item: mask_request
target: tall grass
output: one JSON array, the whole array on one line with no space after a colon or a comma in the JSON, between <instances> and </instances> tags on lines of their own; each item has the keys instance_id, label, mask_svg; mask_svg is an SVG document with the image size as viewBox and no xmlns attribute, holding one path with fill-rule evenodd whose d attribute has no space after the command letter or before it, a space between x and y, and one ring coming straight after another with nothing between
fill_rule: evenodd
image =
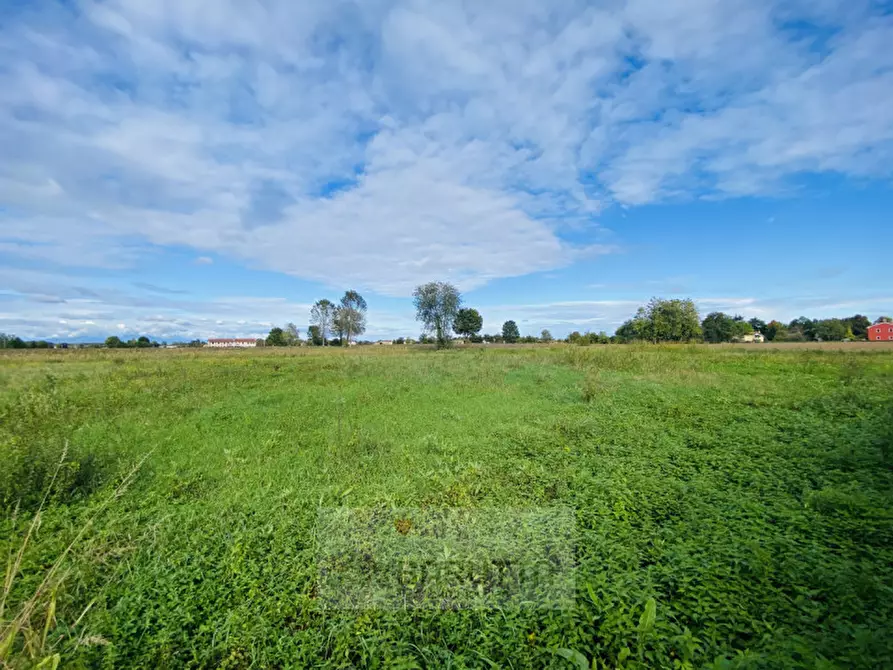
<instances>
[{"instance_id":1,"label":"tall grass","mask_svg":"<svg viewBox=\"0 0 893 670\"><path fill-rule=\"evenodd\" d=\"M17 523L0 518L0 552L8 554L2 640L12 640L4 662L17 667L43 663L77 667L182 668L303 667L661 667L882 667L893 654L893 521L890 414L893 398L893 353L678 346L557 346L439 351L392 347L338 350L52 352L0 358L0 458L42 453L45 476L8 478L8 514L26 489L32 502L19 508ZM504 510L557 506L575 510L576 606L568 610L325 611L319 606L317 540L320 508ZM67 488L70 465L94 454L100 467L90 486ZM135 480L120 470L156 447ZM128 495L113 497L118 478L128 482ZM57 448L67 440L70 448L60 470Z\"/></svg>"},{"instance_id":2,"label":"tall grass","mask_svg":"<svg viewBox=\"0 0 893 670\"><path fill-rule=\"evenodd\" d=\"M57 668L61 660L61 654L55 650L49 636L56 624L57 596L67 576L66 558L77 549L81 541L107 507L122 496L149 455L144 456L123 478L82 524L74 537L46 570L38 584L8 617L6 610L8 599L22 568L22 560L32 540L40 529L42 513L65 466L69 448L66 442L51 478L16 552L10 549L4 574L3 589L0 595L0 663L5 667L16 667L22 665L33 665L38 668ZM91 599L70 629L75 630L94 603ZM12 526L14 528L19 509L17 505L13 513ZM88 639L82 635L74 644L82 644Z\"/></svg>"}]
</instances>

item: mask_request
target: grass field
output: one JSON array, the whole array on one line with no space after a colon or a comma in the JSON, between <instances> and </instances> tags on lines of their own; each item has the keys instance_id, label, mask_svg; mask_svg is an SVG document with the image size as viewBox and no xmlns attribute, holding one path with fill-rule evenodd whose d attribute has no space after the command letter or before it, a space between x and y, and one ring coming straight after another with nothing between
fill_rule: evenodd
<instances>
[{"instance_id":1,"label":"grass field","mask_svg":"<svg viewBox=\"0 0 893 670\"><path fill-rule=\"evenodd\" d=\"M0 356L0 550L15 558L66 442L69 452L24 552L0 618L6 629L28 601L33 607L6 659L15 668L60 654L61 667L149 668L462 667L882 668L893 660L893 350L876 348L824 350L687 347L560 347L436 352L422 349L202 351L186 350L29 352ZM387 593L432 595L444 580L401 563L400 543L419 542L430 519L451 519L449 532L509 543L466 559L452 578L486 597L477 569L522 563L537 552L538 537L556 546L568 538L555 510L570 511L573 565L561 564L574 602L555 608L544 591L527 600L475 601L444 607L432 596L422 606L334 607L323 601L320 564L344 571L346 586L359 587L364 565ZM342 541L398 553L373 565L332 550ZM520 543L501 530L522 517L546 521ZM335 513L349 507L367 524L367 538L350 535ZM115 485L148 453L128 488L114 497Z\"/></svg>"}]
</instances>

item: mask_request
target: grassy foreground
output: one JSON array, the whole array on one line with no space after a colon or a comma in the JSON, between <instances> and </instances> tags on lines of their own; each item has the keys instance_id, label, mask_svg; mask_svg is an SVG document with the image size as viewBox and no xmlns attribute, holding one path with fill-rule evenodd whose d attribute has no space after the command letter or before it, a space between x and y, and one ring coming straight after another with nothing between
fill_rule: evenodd
<instances>
[{"instance_id":1,"label":"grassy foreground","mask_svg":"<svg viewBox=\"0 0 893 670\"><path fill-rule=\"evenodd\" d=\"M69 451L20 562L0 623L10 622L72 540L81 534L11 651L7 663L18 668L59 653L62 667L231 668L380 667L881 668L893 660L893 358L891 350L829 351L611 346L449 351L370 348L358 351L69 351L0 355L0 551L15 558L66 442ZM359 508L396 517L391 543L414 537L405 515L460 509L493 520L517 510L572 510L574 592L572 607L525 606L340 609L321 604L319 561L328 538L319 532L320 510ZM106 503L121 479L149 452L129 488Z\"/></svg>"}]
</instances>

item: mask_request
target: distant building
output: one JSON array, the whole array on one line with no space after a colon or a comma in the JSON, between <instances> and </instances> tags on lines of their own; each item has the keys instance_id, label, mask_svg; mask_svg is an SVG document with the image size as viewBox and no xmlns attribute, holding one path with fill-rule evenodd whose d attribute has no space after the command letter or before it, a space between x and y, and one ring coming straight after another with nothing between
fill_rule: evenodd
<instances>
[{"instance_id":1,"label":"distant building","mask_svg":"<svg viewBox=\"0 0 893 670\"><path fill-rule=\"evenodd\" d=\"M889 323L878 323L867 328L867 337L869 341L893 341L893 324Z\"/></svg>"},{"instance_id":2,"label":"distant building","mask_svg":"<svg viewBox=\"0 0 893 670\"><path fill-rule=\"evenodd\" d=\"M380 340L375 343L377 345L392 345L394 344L393 340Z\"/></svg>"},{"instance_id":3,"label":"distant building","mask_svg":"<svg viewBox=\"0 0 893 670\"><path fill-rule=\"evenodd\" d=\"M207 342L207 347L218 348L242 348L257 347L257 340L253 338L209 338Z\"/></svg>"},{"instance_id":4,"label":"distant building","mask_svg":"<svg viewBox=\"0 0 893 670\"><path fill-rule=\"evenodd\" d=\"M764 335L758 331L755 331L752 333L745 334L736 339L736 341L744 343L761 343L765 341Z\"/></svg>"}]
</instances>

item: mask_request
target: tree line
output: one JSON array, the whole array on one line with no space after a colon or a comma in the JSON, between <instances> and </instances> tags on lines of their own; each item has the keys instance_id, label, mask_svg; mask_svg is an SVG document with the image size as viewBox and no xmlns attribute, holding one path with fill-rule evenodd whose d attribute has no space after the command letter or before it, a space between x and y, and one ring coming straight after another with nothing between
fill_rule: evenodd
<instances>
[{"instance_id":1,"label":"tree line","mask_svg":"<svg viewBox=\"0 0 893 670\"><path fill-rule=\"evenodd\" d=\"M367 302L356 290L347 290L337 304L326 298L318 300L311 308L306 344L313 346L350 346L360 334L365 333L367 325ZM301 339L299 329L292 323L288 323L284 328L278 327L272 328L264 342L267 346L298 346L306 343Z\"/></svg>"},{"instance_id":2,"label":"tree line","mask_svg":"<svg viewBox=\"0 0 893 670\"><path fill-rule=\"evenodd\" d=\"M638 341L659 342L700 342L717 343L741 341L758 332L768 341L787 342L867 340L867 330L872 324L868 317L858 314L844 318L814 319L799 317L786 324L775 320L767 322L758 318L746 320L740 315L729 315L722 312L711 312L701 321L695 303L690 299L676 299L670 300L653 298L648 304L639 308L635 316L620 326L611 340L622 343ZM873 323L890 322L890 317L882 316Z\"/></svg>"},{"instance_id":3,"label":"tree line","mask_svg":"<svg viewBox=\"0 0 893 670\"><path fill-rule=\"evenodd\" d=\"M786 324L776 320L767 322L757 318L746 320L743 316L711 311L702 321L693 299L652 299L610 335L603 331L597 333L573 331L564 341L575 345L644 342L701 342L716 343L740 341L758 332L768 341L789 342L865 340L872 323L868 317L858 314L843 318L815 319L799 317ZM499 333L482 335L483 319L478 309L463 306L462 296L456 287L446 282L430 282L419 286L412 293L417 320L424 328L417 342L443 348L454 344L454 334L473 343L549 343L556 341L548 330L542 330L539 336L522 336L515 320L505 320ZM356 290L347 290L337 304L324 297L311 306L307 340L302 340L300 331L294 323L272 328L266 338L257 341L260 346L337 346L354 344L367 328L367 302ZM51 348L53 344L43 340L25 341L18 337L0 333L0 349ZM144 348L162 346L143 335L125 342L115 335L104 340L107 348ZM891 323L893 319L881 315L874 323ZM414 343L411 339L397 338L395 344ZM202 340L194 340L185 346L203 346Z\"/></svg>"}]
</instances>

